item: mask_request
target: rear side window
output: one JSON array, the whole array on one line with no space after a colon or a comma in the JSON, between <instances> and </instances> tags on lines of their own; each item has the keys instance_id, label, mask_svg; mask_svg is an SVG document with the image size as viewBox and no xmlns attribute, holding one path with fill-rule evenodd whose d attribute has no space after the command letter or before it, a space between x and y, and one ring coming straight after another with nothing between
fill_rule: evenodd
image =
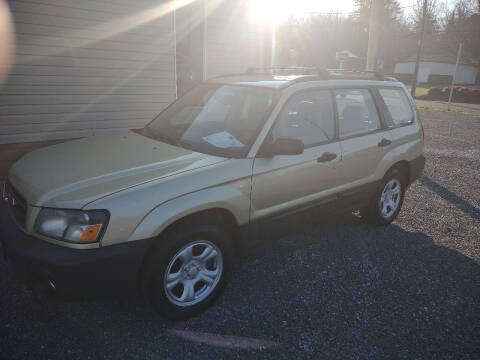
<instances>
[{"instance_id":1,"label":"rear side window","mask_svg":"<svg viewBox=\"0 0 480 360\"><path fill-rule=\"evenodd\" d=\"M366 89L339 89L335 91L335 96L338 112L340 136L345 137L364 134L381 128L379 117L370 91Z\"/></svg>"},{"instance_id":2,"label":"rear side window","mask_svg":"<svg viewBox=\"0 0 480 360\"><path fill-rule=\"evenodd\" d=\"M287 136L302 140L306 147L321 143L330 140L334 137L335 133L334 112L331 95L328 90L312 90L302 92L294 95L290 98L280 114L278 119L272 131L272 140L274 141L280 137Z\"/></svg>"},{"instance_id":3,"label":"rear side window","mask_svg":"<svg viewBox=\"0 0 480 360\"><path fill-rule=\"evenodd\" d=\"M403 90L399 89L387 89L379 89L379 92L383 99L391 116L393 122L395 126L403 125L412 123L414 116L410 103Z\"/></svg>"}]
</instances>

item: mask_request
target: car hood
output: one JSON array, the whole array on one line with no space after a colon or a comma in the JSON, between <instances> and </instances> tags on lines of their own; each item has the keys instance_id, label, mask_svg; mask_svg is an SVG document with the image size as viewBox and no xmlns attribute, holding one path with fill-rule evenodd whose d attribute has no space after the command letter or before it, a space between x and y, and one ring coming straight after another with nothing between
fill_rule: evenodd
<instances>
[{"instance_id":1,"label":"car hood","mask_svg":"<svg viewBox=\"0 0 480 360\"><path fill-rule=\"evenodd\" d=\"M80 208L97 199L142 183L217 163L226 159L188 150L145 137L132 131L90 137L63 143L33 151L23 157L13 165L9 172L8 177L14 187L34 206L46 206L68 208Z\"/></svg>"}]
</instances>

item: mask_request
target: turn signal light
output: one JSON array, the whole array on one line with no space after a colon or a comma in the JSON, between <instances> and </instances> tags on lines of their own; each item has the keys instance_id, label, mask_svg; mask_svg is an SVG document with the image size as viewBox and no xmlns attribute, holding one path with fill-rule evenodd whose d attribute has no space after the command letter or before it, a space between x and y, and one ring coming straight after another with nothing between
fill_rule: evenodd
<instances>
[{"instance_id":1,"label":"turn signal light","mask_svg":"<svg viewBox=\"0 0 480 360\"><path fill-rule=\"evenodd\" d=\"M98 235L99 234L102 227L102 225L98 224L97 225L93 225L85 226L84 225L82 234L80 238L80 242L91 242L96 240Z\"/></svg>"}]
</instances>

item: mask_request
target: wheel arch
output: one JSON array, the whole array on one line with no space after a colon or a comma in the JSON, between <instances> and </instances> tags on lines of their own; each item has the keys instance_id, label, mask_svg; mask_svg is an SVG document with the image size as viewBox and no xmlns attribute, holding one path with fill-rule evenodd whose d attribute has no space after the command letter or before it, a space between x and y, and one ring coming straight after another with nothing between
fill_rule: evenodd
<instances>
[{"instance_id":1,"label":"wheel arch","mask_svg":"<svg viewBox=\"0 0 480 360\"><path fill-rule=\"evenodd\" d=\"M228 232L233 232L238 226L237 220L231 211L223 207L214 207L205 209L192 212L185 215L173 221L161 231L160 235L169 231L172 231L175 227L187 222L193 221L197 219L204 219L207 221L217 222L224 226Z\"/></svg>"},{"instance_id":2,"label":"wheel arch","mask_svg":"<svg viewBox=\"0 0 480 360\"><path fill-rule=\"evenodd\" d=\"M162 235L175 230L175 228L194 223L196 221L208 221L220 223L223 227L224 226L232 241L231 245L234 252L236 248L236 230L239 225L233 213L229 210L223 207L214 207L210 208L189 213L171 222L153 239L143 257L137 277L137 283L140 293L147 294L149 281L148 272L151 264L154 260L153 255L155 252L156 247L160 246L163 239Z\"/></svg>"},{"instance_id":3,"label":"wheel arch","mask_svg":"<svg viewBox=\"0 0 480 360\"><path fill-rule=\"evenodd\" d=\"M199 214L221 214L221 219L225 220L228 225L241 225L249 223L250 211L250 200L249 193L245 193L234 187L227 186L216 188L211 188L181 196L160 204L149 212L139 223L130 236L128 241L133 241L145 239L155 238L162 233L173 224L186 218L200 216Z\"/></svg>"},{"instance_id":4,"label":"wheel arch","mask_svg":"<svg viewBox=\"0 0 480 360\"><path fill-rule=\"evenodd\" d=\"M402 160L395 163L386 171L385 175L389 173L391 171L395 169L398 169L405 176L406 186L410 185L409 184L410 174L410 164L407 160Z\"/></svg>"}]
</instances>

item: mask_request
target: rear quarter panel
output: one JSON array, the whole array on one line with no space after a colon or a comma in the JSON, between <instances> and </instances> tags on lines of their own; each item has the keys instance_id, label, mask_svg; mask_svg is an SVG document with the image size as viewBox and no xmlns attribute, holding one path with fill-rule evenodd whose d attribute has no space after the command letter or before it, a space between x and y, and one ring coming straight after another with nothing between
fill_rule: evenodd
<instances>
[{"instance_id":1,"label":"rear quarter panel","mask_svg":"<svg viewBox=\"0 0 480 360\"><path fill-rule=\"evenodd\" d=\"M390 130L392 144L388 146L388 150L383 158L380 162L376 170L374 178L378 180L382 178L391 166L400 161L411 161L423 154L423 141L421 125L416 121L415 123L408 125L395 128Z\"/></svg>"}]
</instances>

